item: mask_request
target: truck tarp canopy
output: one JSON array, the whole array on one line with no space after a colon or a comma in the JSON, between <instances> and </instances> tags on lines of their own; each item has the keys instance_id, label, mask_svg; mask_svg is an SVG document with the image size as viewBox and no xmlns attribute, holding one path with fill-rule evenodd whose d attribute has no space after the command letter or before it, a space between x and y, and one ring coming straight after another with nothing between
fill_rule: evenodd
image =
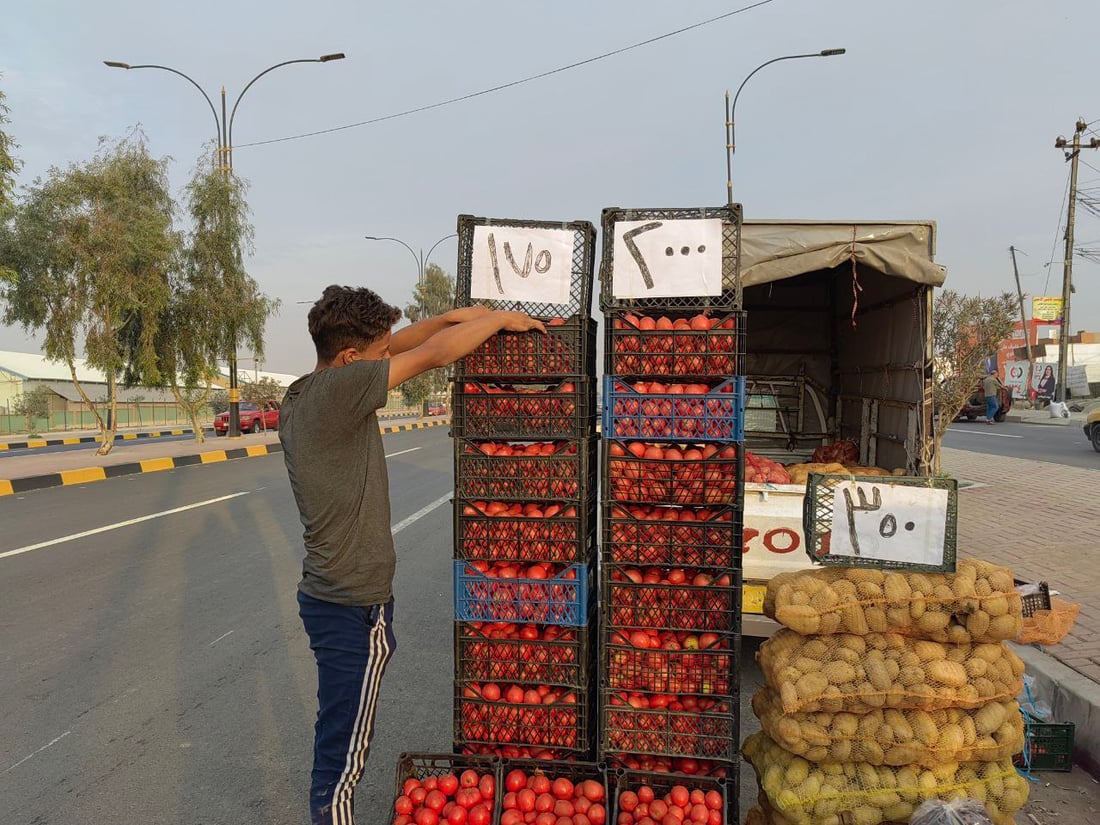
<instances>
[{"instance_id":1,"label":"truck tarp canopy","mask_svg":"<svg viewBox=\"0 0 1100 825\"><path fill-rule=\"evenodd\" d=\"M816 271L832 269L855 258L857 263L881 273L935 287L943 285L946 269L933 262L935 251L935 224L931 222L825 222L745 221L742 231L741 269L743 285L747 287L781 280Z\"/></svg>"}]
</instances>

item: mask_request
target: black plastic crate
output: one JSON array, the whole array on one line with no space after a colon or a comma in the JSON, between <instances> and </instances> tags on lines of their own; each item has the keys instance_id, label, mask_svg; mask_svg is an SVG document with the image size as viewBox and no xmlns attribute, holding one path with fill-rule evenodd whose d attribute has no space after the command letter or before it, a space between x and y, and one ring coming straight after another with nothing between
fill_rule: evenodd
<instances>
[{"instance_id":1,"label":"black plastic crate","mask_svg":"<svg viewBox=\"0 0 1100 825\"><path fill-rule=\"evenodd\" d=\"M586 689L593 682L595 645L589 628L551 625L521 625L517 623L455 623L455 663L456 679L479 682L551 684ZM527 632L535 638L522 638L520 632Z\"/></svg>"},{"instance_id":2,"label":"black plastic crate","mask_svg":"<svg viewBox=\"0 0 1100 825\"><path fill-rule=\"evenodd\" d=\"M452 435L457 438L510 440L557 440L589 438L594 435L594 417L595 393L593 379L577 377L539 387L498 386L494 383L469 380L455 383L452 408Z\"/></svg>"},{"instance_id":3,"label":"black plastic crate","mask_svg":"<svg viewBox=\"0 0 1100 825\"><path fill-rule=\"evenodd\" d=\"M737 483L737 445L708 443L695 444L610 440L604 442L602 463L605 495L610 501L631 504L661 504L713 507L736 503Z\"/></svg>"},{"instance_id":4,"label":"black plastic crate","mask_svg":"<svg viewBox=\"0 0 1100 825\"><path fill-rule=\"evenodd\" d=\"M546 748L539 746L534 747L493 744L467 744L459 742L455 746L455 752L467 755L491 756L502 759L529 759L544 762L584 762L591 757L591 751L572 751L561 749Z\"/></svg>"},{"instance_id":5,"label":"black plastic crate","mask_svg":"<svg viewBox=\"0 0 1100 825\"><path fill-rule=\"evenodd\" d=\"M514 686L538 694L540 685L533 683L522 685L498 684L502 695L499 700L489 701L479 694L482 684L456 680L454 692L454 740L458 748L483 745L506 745L537 748L541 747L583 753L591 752L590 733L593 721L592 692L587 688L560 687L556 689L564 691L558 700L550 704L505 701L507 690ZM554 691L554 686L540 686Z\"/></svg>"},{"instance_id":6,"label":"black plastic crate","mask_svg":"<svg viewBox=\"0 0 1100 825\"><path fill-rule=\"evenodd\" d=\"M684 382L673 382L681 385L681 393L671 393L665 382L628 382L615 376L605 375L603 400L602 433L605 438L652 441L738 442L744 441L745 398L746 394L744 377L729 378L712 387L704 383L687 384L688 391L684 391Z\"/></svg>"},{"instance_id":7,"label":"black plastic crate","mask_svg":"<svg viewBox=\"0 0 1100 825\"><path fill-rule=\"evenodd\" d=\"M701 790L705 796L707 792L719 793L722 807L714 809L723 811L722 825L735 825L739 824L737 770L737 765L733 764L731 773L725 777L709 777L705 776L647 772L628 770L619 770L614 777L615 793L615 805L608 823L616 822L620 813L625 810L622 805L623 793L631 793L637 796L638 789L643 786L647 786L653 790L655 799L663 799L677 786L682 786L688 789L689 793L694 790Z\"/></svg>"},{"instance_id":8,"label":"black plastic crate","mask_svg":"<svg viewBox=\"0 0 1100 825\"><path fill-rule=\"evenodd\" d=\"M671 311L657 317L629 312L616 312L608 315L605 336L605 372L610 375L640 379L704 380L719 376L744 375L745 341L745 313L740 311L719 313L709 316L690 311Z\"/></svg>"},{"instance_id":9,"label":"black plastic crate","mask_svg":"<svg viewBox=\"0 0 1100 825\"><path fill-rule=\"evenodd\" d=\"M1051 610L1051 599L1049 586L1047 582L1037 582L1038 591L1027 595L1022 595L1021 600L1022 612L1024 617L1032 617L1039 610ZM1019 585L1028 583L1021 582L1017 582L1017 590L1020 589Z\"/></svg>"},{"instance_id":10,"label":"black plastic crate","mask_svg":"<svg viewBox=\"0 0 1100 825\"><path fill-rule=\"evenodd\" d=\"M655 772L663 776L671 775L682 780L691 780L697 778L719 779L731 775L731 763L718 760L701 760L690 757L663 757L646 754L636 754L621 753L617 754L607 754L604 763L607 767L610 782L614 784L616 777L626 771L643 772Z\"/></svg>"},{"instance_id":11,"label":"black plastic crate","mask_svg":"<svg viewBox=\"0 0 1100 825\"><path fill-rule=\"evenodd\" d=\"M716 704L704 710L674 710L667 708L634 707L630 703L637 700L626 691L613 691L605 687L601 689L600 746L603 753L630 753L669 757L682 757L730 762L737 758L738 730L736 711L729 700L717 700Z\"/></svg>"},{"instance_id":12,"label":"black plastic crate","mask_svg":"<svg viewBox=\"0 0 1100 825\"><path fill-rule=\"evenodd\" d=\"M579 314L586 316L590 313L595 256L595 227L587 221L559 222L537 220L503 219L459 215L458 220L458 256L455 292L455 307L463 307L478 304L497 309L521 311L538 318L571 317ZM573 233L573 240L568 293L563 303L529 302L506 299L503 295L498 299L471 298L471 280L474 251L475 227L518 229L553 230L565 230ZM532 246L529 258L526 245L521 250L505 251L502 237L495 246L498 268L507 268L517 274L527 271L527 277L537 278L542 266L551 262L540 259L540 251ZM478 254L492 254L486 248Z\"/></svg>"},{"instance_id":13,"label":"black plastic crate","mask_svg":"<svg viewBox=\"0 0 1100 825\"><path fill-rule=\"evenodd\" d=\"M486 774L493 777L495 788L494 797L491 801L494 820L499 816L502 796L501 792L500 759L488 756L414 753L402 753L398 759L394 792L394 803L403 795L406 781L410 779L422 780L432 777L438 778L448 774L458 777L466 770L474 770L480 774ZM392 803L387 822L391 822L397 817Z\"/></svg>"},{"instance_id":14,"label":"black plastic crate","mask_svg":"<svg viewBox=\"0 0 1100 825\"><path fill-rule=\"evenodd\" d=\"M668 584L637 582L625 577L633 571L644 575L643 569L611 564L604 561L601 567L600 596L601 626L622 629L647 629L696 632L739 633L741 616L741 571L728 571L720 574L730 584L720 585L713 583L719 576L718 571L709 571L705 575L714 576L709 583L693 584L693 571L689 571L685 584Z\"/></svg>"},{"instance_id":15,"label":"black plastic crate","mask_svg":"<svg viewBox=\"0 0 1100 825\"><path fill-rule=\"evenodd\" d=\"M501 770L502 782L506 783L507 776L514 771L520 771L529 777L543 776L551 782L558 779L568 779L575 787L588 780L598 783L602 789L602 798L594 803L600 805L605 811L605 822L612 823L610 812L614 801L611 796L614 787L609 785L607 773L603 765L592 762L580 761L566 761L535 759L510 759L506 758L502 761Z\"/></svg>"},{"instance_id":16,"label":"black plastic crate","mask_svg":"<svg viewBox=\"0 0 1100 825\"><path fill-rule=\"evenodd\" d=\"M740 638L732 633L694 633L686 630L676 634L661 634L661 640L643 631L605 627L601 631L601 658L600 669L605 688L610 691L663 696L723 698L733 701L739 694ZM673 640L678 648L668 649ZM646 643L646 647L638 646L638 642Z\"/></svg>"},{"instance_id":17,"label":"black plastic crate","mask_svg":"<svg viewBox=\"0 0 1100 825\"><path fill-rule=\"evenodd\" d=\"M626 566L673 566L705 569L709 572L740 568L742 556L741 539L743 534L741 509L732 507L710 508L687 508L605 503L602 524L601 558L606 562Z\"/></svg>"},{"instance_id":18,"label":"black plastic crate","mask_svg":"<svg viewBox=\"0 0 1100 825\"><path fill-rule=\"evenodd\" d=\"M573 564L548 579L490 577L476 569L471 562L455 560L454 568L455 620L466 622L516 622L576 626L587 626L591 610L591 598L594 594L594 564Z\"/></svg>"},{"instance_id":19,"label":"black plastic crate","mask_svg":"<svg viewBox=\"0 0 1100 825\"><path fill-rule=\"evenodd\" d=\"M1025 743L1023 752L1015 757L1015 764L1035 771L1056 771L1067 772L1072 770L1075 729L1075 723L1052 723L1028 722L1025 726Z\"/></svg>"},{"instance_id":20,"label":"black plastic crate","mask_svg":"<svg viewBox=\"0 0 1100 825\"><path fill-rule=\"evenodd\" d=\"M596 439L565 440L553 442L536 442L516 443L455 439L455 473L456 497L472 500L538 502L585 502L596 492Z\"/></svg>"},{"instance_id":21,"label":"black plastic crate","mask_svg":"<svg viewBox=\"0 0 1100 825\"><path fill-rule=\"evenodd\" d=\"M589 317L575 316L567 320L556 318L546 322L546 334L536 331L519 333L503 332L496 334L455 365L456 382L468 379L500 381L545 383L548 379L595 375L596 322Z\"/></svg>"},{"instance_id":22,"label":"black plastic crate","mask_svg":"<svg viewBox=\"0 0 1100 825\"><path fill-rule=\"evenodd\" d=\"M603 311L625 310L661 314L676 310L717 311L740 309L742 304L742 290L740 272L742 211L739 204L714 207L690 208L644 208L638 209L606 208L602 214L602 252L600 268L600 306ZM616 224L623 221L646 221L645 228L658 233L661 224L673 220L719 219L723 222L722 235L721 295L686 297L615 298L613 277ZM646 261L647 270L661 265L662 257ZM669 247L663 251L666 256L674 256L679 251Z\"/></svg>"},{"instance_id":23,"label":"black plastic crate","mask_svg":"<svg viewBox=\"0 0 1100 825\"><path fill-rule=\"evenodd\" d=\"M469 561L509 561L523 565L542 562L558 564L590 563L594 561L594 538L595 508L593 500L578 503L566 502L532 502L524 505L519 502L490 502L455 499L454 558Z\"/></svg>"}]
</instances>

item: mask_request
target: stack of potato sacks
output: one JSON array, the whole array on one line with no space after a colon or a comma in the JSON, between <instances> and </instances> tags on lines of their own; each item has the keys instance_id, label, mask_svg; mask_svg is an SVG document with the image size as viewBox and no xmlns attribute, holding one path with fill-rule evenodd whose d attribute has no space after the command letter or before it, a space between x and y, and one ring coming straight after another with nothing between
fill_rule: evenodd
<instances>
[{"instance_id":1,"label":"stack of potato sacks","mask_svg":"<svg viewBox=\"0 0 1100 825\"><path fill-rule=\"evenodd\" d=\"M1022 624L1021 604L1010 571L978 561L960 560L953 575L850 568L819 569L779 575L769 583L763 612L785 626L757 654L766 684L752 699L763 730L747 739L741 752L757 773L761 797L746 821L758 825L862 825L905 822L925 799L978 798L997 825L1008 825L1028 798L1027 782L1014 769L1011 757L1022 749L1024 732L1016 697L1022 687L1023 663L1003 642L1016 636Z\"/></svg>"}]
</instances>

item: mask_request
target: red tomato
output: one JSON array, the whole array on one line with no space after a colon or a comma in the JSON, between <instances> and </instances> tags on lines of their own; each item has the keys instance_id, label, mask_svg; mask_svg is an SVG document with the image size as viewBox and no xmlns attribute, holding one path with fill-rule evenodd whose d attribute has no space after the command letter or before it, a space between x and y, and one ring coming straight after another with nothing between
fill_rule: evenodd
<instances>
[{"instance_id":1,"label":"red tomato","mask_svg":"<svg viewBox=\"0 0 1100 825\"><path fill-rule=\"evenodd\" d=\"M600 782L592 780L587 780L578 785L578 789L590 802L603 802L605 795L604 786Z\"/></svg>"},{"instance_id":2,"label":"red tomato","mask_svg":"<svg viewBox=\"0 0 1100 825\"><path fill-rule=\"evenodd\" d=\"M601 804L592 804L586 812L587 817L592 825L605 825L607 819L606 808Z\"/></svg>"},{"instance_id":3,"label":"red tomato","mask_svg":"<svg viewBox=\"0 0 1100 825\"><path fill-rule=\"evenodd\" d=\"M625 791L620 794L619 801L619 807L621 811L632 812L636 809L640 801L638 794L632 791Z\"/></svg>"},{"instance_id":4,"label":"red tomato","mask_svg":"<svg viewBox=\"0 0 1100 825\"><path fill-rule=\"evenodd\" d=\"M542 774L539 774L531 778L530 785L531 790L537 794L549 793L551 786L551 782L549 778Z\"/></svg>"},{"instance_id":5,"label":"red tomato","mask_svg":"<svg viewBox=\"0 0 1100 825\"><path fill-rule=\"evenodd\" d=\"M482 804L473 808L469 813L467 821L468 825L490 825L491 817L490 808L486 805Z\"/></svg>"},{"instance_id":6,"label":"red tomato","mask_svg":"<svg viewBox=\"0 0 1100 825\"><path fill-rule=\"evenodd\" d=\"M492 776L486 775L481 778L478 787L478 789L482 798L486 800L490 800L494 798L495 794L495 781Z\"/></svg>"},{"instance_id":7,"label":"red tomato","mask_svg":"<svg viewBox=\"0 0 1100 825\"><path fill-rule=\"evenodd\" d=\"M685 809L690 803L690 792L685 786L677 785L672 788L669 796L669 800L672 804Z\"/></svg>"},{"instance_id":8,"label":"red tomato","mask_svg":"<svg viewBox=\"0 0 1100 825\"><path fill-rule=\"evenodd\" d=\"M707 792L705 796L705 803L708 808L712 810L718 811L722 809L723 803L722 795L718 792L713 790Z\"/></svg>"},{"instance_id":9,"label":"red tomato","mask_svg":"<svg viewBox=\"0 0 1100 825\"><path fill-rule=\"evenodd\" d=\"M423 804L428 792L422 787L417 787L408 795L415 806L419 806Z\"/></svg>"},{"instance_id":10,"label":"red tomato","mask_svg":"<svg viewBox=\"0 0 1100 825\"><path fill-rule=\"evenodd\" d=\"M424 806L439 814L447 803L446 797L442 792L437 789L429 791L424 801Z\"/></svg>"},{"instance_id":11,"label":"red tomato","mask_svg":"<svg viewBox=\"0 0 1100 825\"><path fill-rule=\"evenodd\" d=\"M477 786L479 781L479 777L476 771L469 769L460 774L460 784L462 788L471 788Z\"/></svg>"},{"instance_id":12,"label":"red tomato","mask_svg":"<svg viewBox=\"0 0 1100 825\"><path fill-rule=\"evenodd\" d=\"M455 804L451 809L446 816L446 821L448 825L465 825L468 820L468 813L466 809Z\"/></svg>"},{"instance_id":13,"label":"red tomato","mask_svg":"<svg viewBox=\"0 0 1100 825\"><path fill-rule=\"evenodd\" d=\"M438 825L439 819L436 812L428 808L421 808L414 817L414 821L416 825Z\"/></svg>"},{"instance_id":14,"label":"red tomato","mask_svg":"<svg viewBox=\"0 0 1100 825\"><path fill-rule=\"evenodd\" d=\"M518 810L524 812L529 812L534 811L537 795L532 789L526 788L516 793L516 801Z\"/></svg>"},{"instance_id":15,"label":"red tomato","mask_svg":"<svg viewBox=\"0 0 1100 825\"><path fill-rule=\"evenodd\" d=\"M527 775L521 770L517 769L509 772L505 780L505 786L508 791L517 792L525 788L527 784Z\"/></svg>"},{"instance_id":16,"label":"red tomato","mask_svg":"<svg viewBox=\"0 0 1100 825\"><path fill-rule=\"evenodd\" d=\"M459 786L459 782L457 777L452 772L439 777L437 788L448 797L453 797Z\"/></svg>"},{"instance_id":17,"label":"red tomato","mask_svg":"<svg viewBox=\"0 0 1100 825\"><path fill-rule=\"evenodd\" d=\"M403 793L405 796L409 796L413 790L421 786L421 784L419 780L415 778L408 778L403 785Z\"/></svg>"},{"instance_id":18,"label":"red tomato","mask_svg":"<svg viewBox=\"0 0 1100 825\"><path fill-rule=\"evenodd\" d=\"M404 795L397 797L394 805L394 809L397 814L409 815L413 812L414 806L410 798Z\"/></svg>"}]
</instances>

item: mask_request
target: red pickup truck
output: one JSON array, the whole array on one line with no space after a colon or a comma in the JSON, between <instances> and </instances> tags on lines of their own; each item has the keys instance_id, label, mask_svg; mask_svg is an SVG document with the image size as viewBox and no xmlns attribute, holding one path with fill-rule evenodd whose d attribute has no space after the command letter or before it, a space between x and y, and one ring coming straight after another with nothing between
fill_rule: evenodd
<instances>
[{"instance_id":1,"label":"red pickup truck","mask_svg":"<svg viewBox=\"0 0 1100 825\"><path fill-rule=\"evenodd\" d=\"M262 405L262 409L255 404L248 402L241 402L239 406L240 429L243 434L264 430L277 430L279 423L279 403L273 400L269 400ZM221 436L227 434L229 425L229 411L217 415L214 419L214 428L217 435Z\"/></svg>"}]
</instances>

